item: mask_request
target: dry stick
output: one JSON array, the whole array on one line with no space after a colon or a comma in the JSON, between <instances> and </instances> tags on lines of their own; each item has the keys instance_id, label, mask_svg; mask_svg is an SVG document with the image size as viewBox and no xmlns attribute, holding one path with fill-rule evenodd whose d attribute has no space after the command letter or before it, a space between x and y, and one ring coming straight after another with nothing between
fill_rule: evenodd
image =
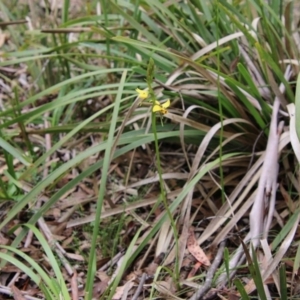
<instances>
[{"instance_id":1,"label":"dry stick","mask_svg":"<svg viewBox=\"0 0 300 300\"><path fill-rule=\"evenodd\" d=\"M212 284L212 280L215 273L222 260L223 256L223 254L226 242L224 241L223 240L220 244L218 251L213 262L207 272L206 279L204 285L188 300L195 300L200 299L207 293L210 288Z\"/></svg>"},{"instance_id":2,"label":"dry stick","mask_svg":"<svg viewBox=\"0 0 300 300\"><path fill-rule=\"evenodd\" d=\"M98 270L100 271L104 271L111 266L115 265L124 254L124 251L122 251L117 254L105 264Z\"/></svg>"},{"instance_id":3,"label":"dry stick","mask_svg":"<svg viewBox=\"0 0 300 300\"><path fill-rule=\"evenodd\" d=\"M133 300L137 300L139 295L140 294L147 277L147 274L145 273L143 273L138 286L132 298L130 299Z\"/></svg>"},{"instance_id":4,"label":"dry stick","mask_svg":"<svg viewBox=\"0 0 300 300\"><path fill-rule=\"evenodd\" d=\"M259 182L258 187L253 206L250 213L250 231L243 240L245 244L251 240L254 251L259 244L259 238L263 234L264 238L267 236L270 224L273 215L275 203L275 198L278 170L278 149L281 132L283 128L283 122L278 123L278 116L280 105L280 101L277 96L274 101L270 127L270 132L265 153L265 159L262 168L261 176ZM232 259L230 260L229 267L230 270L234 269L243 261L245 256L242 250L242 246L240 245ZM227 279L226 273L222 273L218 280L218 284L224 285ZM285 73L286 80L289 80L291 73L291 68L288 66ZM268 205L271 212L267 217L264 215L265 209ZM282 83L279 88L282 94L284 91L284 86ZM230 277L236 272L231 270ZM271 199L268 203L266 202Z\"/></svg>"},{"instance_id":5,"label":"dry stick","mask_svg":"<svg viewBox=\"0 0 300 300\"><path fill-rule=\"evenodd\" d=\"M4 286L0 285L0 292L1 294L5 294L11 296L13 294L12 289ZM28 300L40 300L41 298L32 297L32 296L25 294L25 292L21 291L23 292L21 292L24 298Z\"/></svg>"}]
</instances>

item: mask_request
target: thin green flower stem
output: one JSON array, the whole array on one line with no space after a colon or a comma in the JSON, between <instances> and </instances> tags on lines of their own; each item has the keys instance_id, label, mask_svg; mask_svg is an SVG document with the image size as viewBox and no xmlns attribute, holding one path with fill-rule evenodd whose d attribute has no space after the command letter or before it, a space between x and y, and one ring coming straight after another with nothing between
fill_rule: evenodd
<instances>
[{"instance_id":1,"label":"thin green flower stem","mask_svg":"<svg viewBox=\"0 0 300 300\"><path fill-rule=\"evenodd\" d=\"M223 114L222 103L220 85L220 71L221 73L220 66L220 51L217 51L217 75L218 73L217 82L218 103L218 104L220 115L220 124L221 122L219 141L219 151L220 165L219 169L220 175L220 181L221 191L222 203L225 203L224 180L224 176L222 164L223 150L222 146L223 142ZM217 25L219 24L220 20L220 15L219 17L220 11L219 5L219 0L215 0L217 1L216 10L216 21ZM217 49L219 49L219 33L218 29L216 33L217 39Z\"/></svg>"},{"instance_id":2,"label":"thin green flower stem","mask_svg":"<svg viewBox=\"0 0 300 300\"><path fill-rule=\"evenodd\" d=\"M155 149L156 161L156 166L159 178L161 194L161 198L169 219L173 231L175 242L176 258L179 257L179 248L178 241L179 241L177 228L172 214L169 208L166 196L164 184L162 176L162 171L160 157L158 141L156 125L156 113L152 111L151 120L152 125L152 129L154 136ZM156 98L153 90L152 85L154 74L154 63L152 59L150 59L148 68L147 73L147 83L149 92L150 100L152 103L152 110L155 104ZM179 282L179 266L178 261L179 260L175 259L175 282Z\"/></svg>"},{"instance_id":3,"label":"thin green flower stem","mask_svg":"<svg viewBox=\"0 0 300 300\"><path fill-rule=\"evenodd\" d=\"M161 166L159 149L157 133L156 126L156 113L152 111L152 129L154 136L155 149L156 161L156 167L158 172L160 185L161 194L161 198L166 211L170 221L174 236L175 240L176 258L179 257L179 248L178 241L179 239L175 221L171 212L169 208L166 196L164 184L162 176L162 170ZM175 267L176 273L175 271L176 281L174 282L178 282L179 278L178 279L179 273L179 266L177 258L175 261Z\"/></svg>"}]
</instances>

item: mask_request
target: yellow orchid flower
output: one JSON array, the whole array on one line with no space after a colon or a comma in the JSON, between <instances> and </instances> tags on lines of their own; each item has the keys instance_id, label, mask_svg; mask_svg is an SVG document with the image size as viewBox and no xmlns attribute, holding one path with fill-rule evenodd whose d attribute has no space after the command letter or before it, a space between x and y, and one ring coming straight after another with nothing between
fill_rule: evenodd
<instances>
[{"instance_id":1,"label":"yellow orchid flower","mask_svg":"<svg viewBox=\"0 0 300 300\"><path fill-rule=\"evenodd\" d=\"M167 109L165 109L169 107L171 103L170 104L170 99L167 100L167 101L162 104L160 102L156 101L155 100L155 105L153 107L152 111L155 112L160 112L161 114L165 114L167 113Z\"/></svg>"},{"instance_id":2,"label":"yellow orchid flower","mask_svg":"<svg viewBox=\"0 0 300 300\"><path fill-rule=\"evenodd\" d=\"M149 95L149 91L147 90L141 90L137 88L135 91L138 93L138 97L142 99L146 99Z\"/></svg>"}]
</instances>

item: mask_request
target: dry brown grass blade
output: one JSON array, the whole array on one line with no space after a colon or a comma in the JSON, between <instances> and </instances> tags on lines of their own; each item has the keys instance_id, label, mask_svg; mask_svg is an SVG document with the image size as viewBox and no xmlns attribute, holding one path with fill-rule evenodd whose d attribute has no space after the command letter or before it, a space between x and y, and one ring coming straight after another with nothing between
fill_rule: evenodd
<instances>
[{"instance_id":1,"label":"dry brown grass blade","mask_svg":"<svg viewBox=\"0 0 300 300\"><path fill-rule=\"evenodd\" d=\"M117 134L111 150L110 160L112 160L112 158L114 154L116 148L119 141L119 139L129 119L138 106L141 102L141 101L142 100L137 97L136 99L124 117L124 118L121 125L119 127L117 131Z\"/></svg>"},{"instance_id":2,"label":"dry brown grass blade","mask_svg":"<svg viewBox=\"0 0 300 300\"><path fill-rule=\"evenodd\" d=\"M156 196L148 199L147 199L126 205L121 205L115 208L106 210L106 211L101 214L101 219L116 215L142 207L154 204L158 201L158 197ZM92 222L95 220L95 214L85 217L72 220L67 223L67 228L73 227L81 225ZM166 195L167 199L172 199L178 195L181 191L181 189L179 189L169 193Z\"/></svg>"},{"instance_id":3,"label":"dry brown grass blade","mask_svg":"<svg viewBox=\"0 0 300 300\"><path fill-rule=\"evenodd\" d=\"M278 114L280 106L280 101L278 97L276 97L274 102L269 135L266 151L266 159L264 162L256 196L250 215L250 239L254 239L253 246L258 245L257 238L263 232L265 238L268 234L268 233L273 215L275 204L275 199L278 171L278 153L280 137L283 127L283 122L278 123ZM286 69L285 78L288 80L291 75L290 68ZM269 213L266 219L263 214L266 206L269 206ZM280 92L284 93L284 86L282 83L280 87ZM268 199L271 200L268 205Z\"/></svg>"},{"instance_id":4,"label":"dry brown grass blade","mask_svg":"<svg viewBox=\"0 0 300 300\"><path fill-rule=\"evenodd\" d=\"M168 85L172 85L176 78L180 76L187 65L189 65L189 61L194 61L198 59L202 56L216 48L228 42L243 36L243 32L237 32L222 38L219 40L208 45L199 51L194 54L189 58L186 59L188 59L183 65L175 71L173 73L168 79L165 84ZM205 76L203 77L207 78L210 76ZM207 71L203 73L206 74Z\"/></svg>"},{"instance_id":5,"label":"dry brown grass blade","mask_svg":"<svg viewBox=\"0 0 300 300\"><path fill-rule=\"evenodd\" d=\"M287 157L283 157L283 164L286 176L288 177L292 185L299 194L300 194L300 184L294 173L293 174L291 166L293 165L293 162L290 162ZM299 150L300 152L300 149Z\"/></svg>"},{"instance_id":6,"label":"dry brown grass blade","mask_svg":"<svg viewBox=\"0 0 300 300\"><path fill-rule=\"evenodd\" d=\"M157 175L144 179L140 180L137 182L131 184L126 187L126 186L120 186L114 191L118 192L122 191L126 191L127 189L134 188L151 184L155 183L159 181L159 176ZM186 173L180 173L175 172L171 173L166 173L162 174L162 178L163 180L172 179L187 179L189 175Z\"/></svg>"},{"instance_id":7,"label":"dry brown grass blade","mask_svg":"<svg viewBox=\"0 0 300 300\"><path fill-rule=\"evenodd\" d=\"M191 171L190 175L194 176L199 166L201 160L211 140L217 133L220 130L222 126L224 127L229 124L235 124L240 122L242 123L246 123L249 125L251 124L247 121L242 119L234 118L232 119L228 119L223 121L222 123L220 122L211 127L211 128L207 133L203 139L199 147L195 156L194 162Z\"/></svg>"},{"instance_id":8,"label":"dry brown grass blade","mask_svg":"<svg viewBox=\"0 0 300 300\"><path fill-rule=\"evenodd\" d=\"M261 74L261 73L255 65L253 61L248 54L241 45L239 45L239 49L241 53L244 58L247 65L249 71L252 75L252 77L254 84L256 81L256 85L262 96L263 97L266 99L270 99L271 97L271 93Z\"/></svg>"},{"instance_id":9,"label":"dry brown grass blade","mask_svg":"<svg viewBox=\"0 0 300 300\"><path fill-rule=\"evenodd\" d=\"M185 248L186 250L186 242L188 235L188 230L187 232L186 227L188 228L189 221L186 225L184 222L181 233L179 237L178 244L179 245L178 247L179 251L178 262L179 267L181 267L183 258L186 253ZM173 247L166 258L164 262L164 265L167 265L173 263L177 256L177 253L175 247ZM180 217L182 215L181 213Z\"/></svg>"},{"instance_id":10,"label":"dry brown grass blade","mask_svg":"<svg viewBox=\"0 0 300 300\"><path fill-rule=\"evenodd\" d=\"M156 257L162 253L165 253L169 250L167 249L171 249L172 244L173 232L170 221L168 218L163 224L160 229L158 235L158 239L156 247L155 255Z\"/></svg>"},{"instance_id":11,"label":"dry brown grass blade","mask_svg":"<svg viewBox=\"0 0 300 300\"><path fill-rule=\"evenodd\" d=\"M238 87L239 90L245 95L248 100L256 109L260 111L262 110L261 106L257 100L251 95L246 91ZM217 81L217 80L223 85L220 85L225 87L223 88L230 89L230 88L225 82L225 78L217 74L210 72L211 76ZM240 116L246 120L248 117L245 113L240 106L239 101L230 96L229 98L233 103L233 105L237 105L237 106L239 109Z\"/></svg>"},{"instance_id":12,"label":"dry brown grass blade","mask_svg":"<svg viewBox=\"0 0 300 300\"><path fill-rule=\"evenodd\" d=\"M247 204L252 205L253 200L249 194L253 187L257 182L259 178L260 174L259 169L260 168L264 158L262 155L259 159L245 175L243 179L241 180L233 191L228 197L230 203L226 202L219 210L216 215L205 229L198 241L201 245L205 241L217 231L218 231L221 227L233 213L236 215L234 219L232 219L216 238L212 245L216 246L220 241L220 239L225 239L226 235L235 225L235 223L238 219L237 217L241 214L235 211L240 205L243 201L245 204L242 210L247 209Z\"/></svg>"},{"instance_id":13,"label":"dry brown grass blade","mask_svg":"<svg viewBox=\"0 0 300 300\"><path fill-rule=\"evenodd\" d=\"M238 112L239 116L243 119L247 120L248 116L245 112L244 108L241 104L236 98L228 89L227 85L224 83L224 79L218 74L211 71L206 70L205 68L198 64L188 58L183 57L181 53L181 59L186 62L197 72L202 75L204 79L215 86L218 86L221 94L223 94L232 104ZM258 103L257 100L256 103Z\"/></svg>"},{"instance_id":14,"label":"dry brown grass blade","mask_svg":"<svg viewBox=\"0 0 300 300\"><path fill-rule=\"evenodd\" d=\"M276 253L275 257L270 259L268 262L268 266L266 268L262 273L262 278L264 282L270 276L271 276L274 271L278 268L278 266L282 261L283 257L290 247L294 239L296 231L299 225L300 219L300 214L298 214L298 216L291 230L282 243L280 247ZM252 293L255 289L255 285L253 284L253 280L251 280L245 287L245 289L248 294Z\"/></svg>"},{"instance_id":15,"label":"dry brown grass blade","mask_svg":"<svg viewBox=\"0 0 300 300\"><path fill-rule=\"evenodd\" d=\"M201 131L208 132L211 128L211 126L208 126L200 123L183 117L178 115L173 114L168 112L163 116L173 121L187 125L193 128L197 129ZM250 139L243 138L242 136L236 140L240 141L243 145L244 144L253 143L248 140ZM230 132L224 131L223 132L223 137L225 138L229 138L233 136L234 134ZM248 122L245 120L243 120L243 122Z\"/></svg>"},{"instance_id":16,"label":"dry brown grass blade","mask_svg":"<svg viewBox=\"0 0 300 300\"><path fill-rule=\"evenodd\" d=\"M268 77L268 81L270 85L272 90L276 96L276 99L278 99L281 105L284 109L285 112L286 108L286 107L288 103L283 94L280 90L271 71L267 66L266 68Z\"/></svg>"},{"instance_id":17,"label":"dry brown grass blade","mask_svg":"<svg viewBox=\"0 0 300 300\"><path fill-rule=\"evenodd\" d=\"M261 247L265 256L263 263L264 272L268 269L269 265L269 263L273 260L272 255L270 248L270 246L265 238L260 241L261 243ZM276 268L272 273L272 277L278 291L280 291L280 286L278 270Z\"/></svg>"},{"instance_id":18,"label":"dry brown grass blade","mask_svg":"<svg viewBox=\"0 0 300 300\"><path fill-rule=\"evenodd\" d=\"M144 255L142 259L138 262L136 270L140 270L145 266L145 262L149 259L150 255L150 254L156 246L157 244L158 237L159 237L157 233L152 240L151 238L150 244L148 244L147 250ZM154 259L144 270L147 271L147 274L150 273L153 275L155 273L158 266L158 265L155 261L156 258L161 254L157 254ZM143 241L145 236L145 234L139 239L138 239L137 243L139 243ZM153 272L153 266L155 270ZM163 257L163 254L162 255Z\"/></svg>"},{"instance_id":19,"label":"dry brown grass blade","mask_svg":"<svg viewBox=\"0 0 300 300\"><path fill-rule=\"evenodd\" d=\"M223 124L220 122L213 126L207 133L199 146L192 164L189 175L189 181L194 177L197 172L202 158L211 140L221 128L221 126L225 126L229 124L240 122L249 124L248 122L242 119L227 119L229 120L224 120ZM185 251L184 251L187 240L188 233L188 229L191 224L192 220L190 217L191 205L194 191L194 187L190 189L185 199L182 204L180 219L180 223L183 226L182 231L182 235L180 239L179 250L179 266L181 266L183 259ZM181 132L184 132L184 123L180 123Z\"/></svg>"},{"instance_id":20,"label":"dry brown grass blade","mask_svg":"<svg viewBox=\"0 0 300 300\"><path fill-rule=\"evenodd\" d=\"M278 156L280 137L282 130L283 124L281 121L278 125L278 115L280 104L280 100L276 97L274 101L273 109L270 127L270 131L267 145L265 159L263 164L258 187L250 214L250 230L242 242L246 243L251 240L254 249L256 249L259 243L259 238L262 234L265 238L268 234L269 228L273 217L275 202L275 198L277 182L278 168ZM240 246L230 261L229 266L230 270L234 269L238 264L242 262L241 258L242 252L242 246ZM217 281L220 283L226 281L226 274L222 274ZM288 80L291 74L290 69L288 67L285 73L285 78ZM268 217L264 215L265 210L269 205L269 210ZM284 85L281 83L280 90L282 94L284 91Z\"/></svg>"}]
</instances>

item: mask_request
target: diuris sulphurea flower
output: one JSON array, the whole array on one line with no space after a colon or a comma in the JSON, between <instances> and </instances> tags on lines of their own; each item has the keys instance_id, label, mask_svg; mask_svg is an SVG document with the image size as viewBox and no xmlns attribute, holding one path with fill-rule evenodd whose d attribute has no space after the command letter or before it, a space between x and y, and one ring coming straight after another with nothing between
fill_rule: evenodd
<instances>
[{"instance_id":1,"label":"diuris sulphurea flower","mask_svg":"<svg viewBox=\"0 0 300 300\"><path fill-rule=\"evenodd\" d=\"M170 99L167 100L167 101L161 104L160 102L156 101L155 102L155 103L152 110L154 112L160 112L161 114L165 114L167 113L167 109L170 105Z\"/></svg>"},{"instance_id":2,"label":"diuris sulphurea flower","mask_svg":"<svg viewBox=\"0 0 300 300\"><path fill-rule=\"evenodd\" d=\"M147 90L140 90L138 87L135 91L138 93L138 97L142 99L144 99L148 98L149 95L149 91Z\"/></svg>"}]
</instances>

